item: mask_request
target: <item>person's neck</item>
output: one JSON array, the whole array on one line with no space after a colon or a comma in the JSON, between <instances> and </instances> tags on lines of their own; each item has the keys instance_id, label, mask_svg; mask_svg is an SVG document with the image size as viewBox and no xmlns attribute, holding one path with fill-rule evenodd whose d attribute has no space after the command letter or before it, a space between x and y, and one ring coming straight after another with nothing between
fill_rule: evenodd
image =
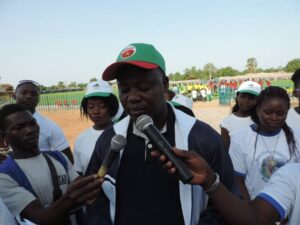
<instances>
[{"instance_id":1,"label":"person's neck","mask_svg":"<svg viewBox=\"0 0 300 225\"><path fill-rule=\"evenodd\" d=\"M33 149L35 150L28 151L23 149L17 148L12 147L13 151L13 157L16 159L23 159L32 158L38 156L40 154L40 150L37 148Z\"/></svg>"},{"instance_id":2,"label":"person's neck","mask_svg":"<svg viewBox=\"0 0 300 225\"><path fill-rule=\"evenodd\" d=\"M108 122L109 123L98 125L100 124L94 124L93 128L96 130L102 130L112 125L114 123L112 121Z\"/></svg>"},{"instance_id":3,"label":"person's neck","mask_svg":"<svg viewBox=\"0 0 300 225\"><path fill-rule=\"evenodd\" d=\"M234 115L240 117L246 117L250 116L250 113L246 111L240 111L240 110L236 112L235 111Z\"/></svg>"}]
</instances>

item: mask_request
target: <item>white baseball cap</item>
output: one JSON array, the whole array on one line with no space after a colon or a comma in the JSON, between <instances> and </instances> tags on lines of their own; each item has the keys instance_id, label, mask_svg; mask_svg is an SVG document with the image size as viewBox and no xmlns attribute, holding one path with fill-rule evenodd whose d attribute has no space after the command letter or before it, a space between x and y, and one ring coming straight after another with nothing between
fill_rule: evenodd
<instances>
[{"instance_id":1,"label":"white baseball cap","mask_svg":"<svg viewBox=\"0 0 300 225\"><path fill-rule=\"evenodd\" d=\"M99 81L94 81L88 84L87 86L87 90L84 96L84 98L95 97L107 97L113 94L112 89L108 82L101 80L97 80Z\"/></svg>"},{"instance_id":2,"label":"white baseball cap","mask_svg":"<svg viewBox=\"0 0 300 225\"><path fill-rule=\"evenodd\" d=\"M237 92L242 93L247 93L257 96L260 94L261 90L261 85L259 83L252 81L246 81L242 83L237 90Z\"/></svg>"},{"instance_id":3,"label":"white baseball cap","mask_svg":"<svg viewBox=\"0 0 300 225\"><path fill-rule=\"evenodd\" d=\"M171 103L175 106L184 106L192 110L193 105L193 101L192 99L181 94L176 94L178 95L175 95L171 101Z\"/></svg>"}]
</instances>

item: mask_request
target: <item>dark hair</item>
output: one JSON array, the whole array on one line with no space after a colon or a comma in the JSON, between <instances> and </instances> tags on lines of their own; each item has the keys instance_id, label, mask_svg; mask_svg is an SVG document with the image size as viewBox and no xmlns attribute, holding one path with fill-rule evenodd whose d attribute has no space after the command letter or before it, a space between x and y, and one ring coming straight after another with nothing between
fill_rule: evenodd
<instances>
[{"instance_id":1,"label":"dark hair","mask_svg":"<svg viewBox=\"0 0 300 225\"><path fill-rule=\"evenodd\" d=\"M257 107L260 107L267 98L281 98L285 100L287 103L289 109L290 107L290 99L286 90L280 87L273 86L269 86L261 92L257 98ZM296 149L296 145L293 132L291 128L288 126L286 122L285 121L282 127L282 128L285 133L287 141L289 147L290 155L291 156L295 153ZM260 122L257 113L250 118L257 124L257 130L261 129L260 128Z\"/></svg>"},{"instance_id":2,"label":"dark hair","mask_svg":"<svg viewBox=\"0 0 300 225\"><path fill-rule=\"evenodd\" d=\"M237 100L240 93L238 92L237 91L236 100L235 98L236 103L235 104L232 108L232 113L234 113L238 111L239 109L238 100ZM250 109L249 110L249 114L251 118L256 114L256 108L257 104L254 105L256 106L254 106ZM251 95L250 93L249 95Z\"/></svg>"},{"instance_id":3,"label":"dark hair","mask_svg":"<svg viewBox=\"0 0 300 225\"><path fill-rule=\"evenodd\" d=\"M300 82L300 67L299 70L298 68L292 76L291 79L292 80L294 84L294 88L296 88L297 83Z\"/></svg>"},{"instance_id":4,"label":"dark hair","mask_svg":"<svg viewBox=\"0 0 300 225\"><path fill-rule=\"evenodd\" d=\"M112 94L107 97L93 96L94 97L83 98L83 99L80 106L80 113L82 117L84 117L88 118L87 105L88 100L91 99L97 99L101 98L106 105L108 106L111 117L115 116L118 111L119 105L117 97L113 94Z\"/></svg>"},{"instance_id":5,"label":"dark hair","mask_svg":"<svg viewBox=\"0 0 300 225\"><path fill-rule=\"evenodd\" d=\"M4 106L0 109L0 130L5 131L5 125L4 127L6 117L10 115L11 114L22 111L27 111L27 109L23 106L19 104L8 104Z\"/></svg>"}]
</instances>

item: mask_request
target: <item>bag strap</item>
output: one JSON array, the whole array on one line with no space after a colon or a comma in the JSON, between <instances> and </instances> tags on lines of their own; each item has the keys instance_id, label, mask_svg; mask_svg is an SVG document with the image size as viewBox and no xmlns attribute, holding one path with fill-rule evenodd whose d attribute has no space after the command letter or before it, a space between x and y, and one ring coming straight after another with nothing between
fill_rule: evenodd
<instances>
[{"instance_id":1,"label":"bag strap","mask_svg":"<svg viewBox=\"0 0 300 225\"><path fill-rule=\"evenodd\" d=\"M62 192L59 185L57 172L53 163L51 159L45 154L43 154L49 167L52 181L53 185L53 202L60 198L62 196Z\"/></svg>"}]
</instances>

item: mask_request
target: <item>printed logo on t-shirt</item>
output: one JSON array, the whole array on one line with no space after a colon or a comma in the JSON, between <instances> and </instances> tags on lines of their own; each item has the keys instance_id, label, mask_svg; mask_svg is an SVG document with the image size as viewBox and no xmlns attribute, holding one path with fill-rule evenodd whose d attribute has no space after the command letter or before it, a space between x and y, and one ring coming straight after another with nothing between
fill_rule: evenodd
<instances>
[{"instance_id":1,"label":"printed logo on t-shirt","mask_svg":"<svg viewBox=\"0 0 300 225\"><path fill-rule=\"evenodd\" d=\"M275 172L276 171L281 167L285 165L285 161L282 159L274 157L274 156L269 155L262 160L261 169L262 179L266 182L268 182L270 178Z\"/></svg>"},{"instance_id":2,"label":"printed logo on t-shirt","mask_svg":"<svg viewBox=\"0 0 300 225\"><path fill-rule=\"evenodd\" d=\"M59 175L58 177L59 185L62 185L67 184L67 175L66 174L64 175Z\"/></svg>"}]
</instances>

